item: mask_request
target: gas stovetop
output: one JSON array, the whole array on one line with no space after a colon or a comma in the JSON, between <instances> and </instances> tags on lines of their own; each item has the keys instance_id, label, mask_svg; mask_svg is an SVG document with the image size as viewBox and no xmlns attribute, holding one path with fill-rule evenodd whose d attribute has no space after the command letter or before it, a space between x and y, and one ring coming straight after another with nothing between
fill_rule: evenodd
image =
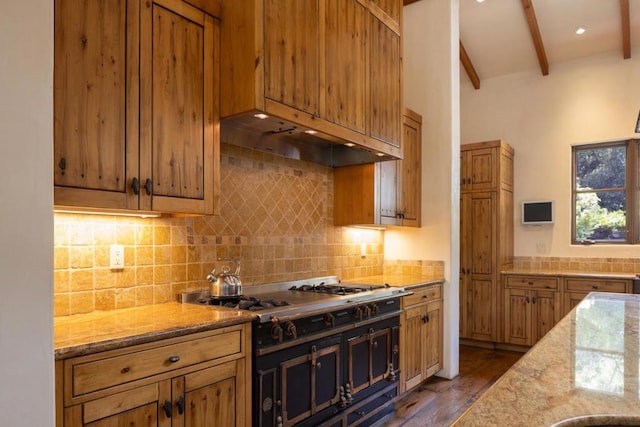
<instances>
[{"instance_id":1,"label":"gas stovetop","mask_svg":"<svg viewBox=\"0 0 640 427\"><path fill-rule=\"evenodd\" d=\"M224 297L220 298L212 297L208 290L184 292L180 295L180 302L209 305L215 305L224 307L254 311L261 323L272 321L273 319L294 318L325 312L345 306L363 304L392 297L406 295L404 290L391 288L387 285L347 284L340 283L336 275L316 278L244 287L245 294L238 297Z\"/></svg>"}]
</instances>

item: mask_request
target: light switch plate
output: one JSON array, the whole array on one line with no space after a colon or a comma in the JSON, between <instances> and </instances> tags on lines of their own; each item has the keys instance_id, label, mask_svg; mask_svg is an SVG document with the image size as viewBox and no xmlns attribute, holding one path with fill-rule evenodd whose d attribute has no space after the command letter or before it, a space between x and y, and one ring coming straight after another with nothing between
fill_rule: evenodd
<instances>
[{"instance_id":1,"label":"light switch plate","mask_svg":"<svg viewBox=\"0 0 640 427\"><path fill-rule=\"evenodd\" d=\"M124 263L124 247L121 245L110 245L110 268L113 270L124 269L125 264Z\"/></svg>"}]
</instances>

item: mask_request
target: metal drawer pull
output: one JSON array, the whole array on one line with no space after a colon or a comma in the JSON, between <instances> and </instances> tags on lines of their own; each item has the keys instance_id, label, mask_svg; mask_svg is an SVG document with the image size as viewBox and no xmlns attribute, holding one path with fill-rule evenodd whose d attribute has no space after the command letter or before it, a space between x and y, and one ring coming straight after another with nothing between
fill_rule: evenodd
<instances>
[{"instance_id":1,"label":"metal drawer pull","mask_svg":"<svg viewBox=\"0 0 640 427\"><path fill-rule=\"evenodd\" d=\"M185 406L185 401L184 396L180 396L180 397L177 402L178 410L178 412L181 416L184 412Z\"/></svg>"},{"instance_id":2,"label":"metal drawer pull","mask_svg":"<svg viewBox=\"0 0 640 427\"><path fill-rule=\"evenodd\" d=\"M169 357L168 361L171 363L175 363L179 361L180 361L180 357L178 356L172 356L170 357Z\"/></svg>"}]
</instances>

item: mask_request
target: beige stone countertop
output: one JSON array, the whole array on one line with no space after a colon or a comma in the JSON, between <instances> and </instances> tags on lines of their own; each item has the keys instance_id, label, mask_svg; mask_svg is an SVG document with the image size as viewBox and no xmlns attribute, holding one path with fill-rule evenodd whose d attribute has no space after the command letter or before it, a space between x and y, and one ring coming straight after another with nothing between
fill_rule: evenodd
<instances>
[{"instance_id":1,"label":"beige stone countertop","mask_svg":"<svg viewBox=\"0 0 640 427\"><path fill-rule=\"evenodd\" d=\"M101 311L54 318L54 350L56 360L103 351L209 330L250 322L256 317L250 312L214 307L171 302L163 304L151 305L107 311Z\"/></svg>"},{"instance_id":2,"label":"beige stone countertop","mask_svg":"<svg viewBox=\"0 0 640 427\"><path fill-rule=\"evenodd\" d=\"M640 321L640 295L604 293L591 293L532 348L485 393L455 422L454 426L564 426L609 425L640 425L640 394L639 383L640 343L639 339Z\"/></svg>"},{"instance_id":3,"label":"beige stone countertop","mask_svg":"<svg viewBox=\"0 0 640 427\"><path fill-rule=\"evenodd\" d=\"M580 271L582 270L552 270L530 269L509 269L507 270L502 270L500 274L507 275L534 275L547 276L570 277L575 277L613 279L633 279L636 277L636 273L608 272Z\"/></svg>"},{"instance_id":4,"label":"beige stone countertop","mask_svg":"<svg viewBox=\"0 0 640 427\"><path fill-rule=\"evenodd\" d=\"M421 286L439 283L444 283L444 277L424 276L414 276L397 274L399 275L384 275L361 277L362 278L344 280L341 282L348 283L375 285L383 285L387 284L393 287L403 288L409 290L413 287Z\"/></svg>"}]
</instances>

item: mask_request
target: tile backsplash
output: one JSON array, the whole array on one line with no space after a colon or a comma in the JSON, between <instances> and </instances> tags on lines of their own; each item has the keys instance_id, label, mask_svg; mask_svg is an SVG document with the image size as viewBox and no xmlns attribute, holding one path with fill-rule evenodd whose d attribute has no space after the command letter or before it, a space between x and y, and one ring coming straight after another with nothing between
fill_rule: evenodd
<instances>
[{"instance_id":1,"label":"tile backsplash","mask_svg":"<svg viewBox=\"0 0 640 427\"><path fill-rule=\"evenodd\" d=\"M546 270L555 271L560 270L567 271L577 271L600 272L605 273L609 272L614 273L633 273L640 272L640 258L599 258L577 257L514 257L513 268L517 269L538 270Z\"/></svg>"},{"instance_id":2,"label":"tile backsplash","mask_svg":"<svg viewBox=\"0 0 640 427\"><path fill-rule=\"evenodd\" d=\"M58 316L173 301L181 290L208 286L205 277L220 257L239 258L242 263L241 277L245 286L271 282L334 274L346 279L383 273L384 243L383 231L333 226L333 174L331 168L223 144L221 159L221 215L181 218L143 218L56 213L54 244L54 314ZM109 251L112 244L124 245L125 269L112 271L109 266Z\"/></svg>"}]
</instances>

